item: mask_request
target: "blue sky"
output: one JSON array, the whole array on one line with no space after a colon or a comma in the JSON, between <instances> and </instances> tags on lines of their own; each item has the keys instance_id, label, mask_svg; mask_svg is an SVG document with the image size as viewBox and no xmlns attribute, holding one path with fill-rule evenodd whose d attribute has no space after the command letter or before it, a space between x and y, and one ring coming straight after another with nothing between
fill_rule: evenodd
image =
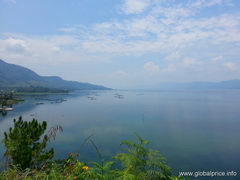
<instances>
[{"instance_id":1,"label":"blue sky","mask_svg":"<svg viewBox=\"0 0 240 180\"><path fill-rule=\"evenodd\" d=\"M65 79L100 84L115 88L142 88L165 82L217 81L240 78L240 1L236 0L116 0L8 0L0 0L0 58L8 62L25 66L35 71L41 75L58 75Z\"/></svg>"}]
</instances>

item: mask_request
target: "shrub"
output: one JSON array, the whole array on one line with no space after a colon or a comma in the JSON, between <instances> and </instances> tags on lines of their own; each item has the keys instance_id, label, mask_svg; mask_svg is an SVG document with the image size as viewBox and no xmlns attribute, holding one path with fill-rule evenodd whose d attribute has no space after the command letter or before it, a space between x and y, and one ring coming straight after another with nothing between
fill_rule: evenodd
<instances>
[{"instance_id":1,"label":"shrub","mask_svg":"<svg viewBox=\"0 0 240 180\"><path fill-rule=\"evenodd\" d=\"M165 180L170 179L171 175L172 175L171 170L166 164L165 159L160 153L159 151L152 150L145 147L150 142L148 141L143 139L139 136L137 136L139 142L135 143L131 141L124 141L120 144L125 146L125 153L120 153L115 156L114 159L118 160L121 164L122 165L122 169L117 171L118 174L121 179L159 179Z\"/></svg>"}]
</instances>

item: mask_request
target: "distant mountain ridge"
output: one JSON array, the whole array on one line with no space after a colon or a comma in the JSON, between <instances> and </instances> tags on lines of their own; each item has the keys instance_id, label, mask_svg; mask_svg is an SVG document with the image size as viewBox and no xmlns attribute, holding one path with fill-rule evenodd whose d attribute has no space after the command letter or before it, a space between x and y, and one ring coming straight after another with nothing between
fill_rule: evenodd
<instances>
[{"instance_id":1,"label":"distant mountain ridge","mask_svg":"<svg viewBox=\"0 0 240 180\"><path fill-rule=\"evenodd\" d=\"M29 69L18 65L6 63L6 62L0 59L0 88L19 88L38 87L42 87L51 89L72 90L104 90L111 89L100 85L96 85L88 83L85 83L73 81L67 81L62 79L62 78L55 76L41 76Z\"/></svg>"},{"instance_id":2,"label":"distant mountain ridge","mask_svg":"<svg viewBox=\"0 0 240 180\"><path fill-rule=\"evenodd\" d=\"M198 82L180 83L162 83L151 88L154 88L152 89L165 90L209 90L226 89L240 89L240 80L236 79L237 80L229 80L217 82Z\"/></svg>"}]
</instances>

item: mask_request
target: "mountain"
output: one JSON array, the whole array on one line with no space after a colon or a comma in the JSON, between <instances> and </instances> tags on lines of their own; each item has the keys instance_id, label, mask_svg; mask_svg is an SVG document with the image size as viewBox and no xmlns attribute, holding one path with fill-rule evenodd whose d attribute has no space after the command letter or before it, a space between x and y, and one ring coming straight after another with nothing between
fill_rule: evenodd
<instances>
[{"instance_id":1,"label":"mountain","mask_svg":"<svg viewBox=\"0 0 240 180\"><path fill-rule=\"evenodd\" d=\"M62 78L55 76L41 76L29 69L18 65L12 64L7 63L0 59L0 87L1 89L6 88L19 88L24 89L31 88L35 87L48 89L69 90L105 90L110 89L103 86L91 84L89 83L84 83L73 81L67 81L62 79Z\"/></svg>"}]
</instances>

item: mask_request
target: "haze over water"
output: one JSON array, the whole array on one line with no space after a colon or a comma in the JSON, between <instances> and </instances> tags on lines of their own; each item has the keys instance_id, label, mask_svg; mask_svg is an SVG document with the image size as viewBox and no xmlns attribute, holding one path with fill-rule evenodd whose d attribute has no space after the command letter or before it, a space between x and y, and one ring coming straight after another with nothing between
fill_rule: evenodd
<instances>
[{"instance_id":1,"label":"haze over water","mask_svg":"<svg viewBox=\"0 0 240 180\"><path fill-rule=\"evenodd\" d=\"M103 156L108 159L119 151L119 145L122 140L136 140L134 132L146 139L151 141L149 147L159 150L166 156L168 164L173 168L175 172L193 170L199 171L204 170L208 171L212 170L221 171L237 171L240 166L240 159L239 155L240 149L239 132L240 124L239 120L240 114L240 90L227 90L225 91L173 91L169 92L165 91L82 91L65 94L26 96L24 102L14 106L15 110L4 117L0 117L0 137L2 140L3 134L12 124L12 119L21 115L24 120L30 120L34 117L40 121L48 121L48 128L58 125L63 127L63 132L58 134L56 140L51 142L49 145L55 147L55 158L65 158L68 152L80 152L80 158L84 161L88 162L98 158L97 154L92 145L88 143L82 145L85 139L91 135ZM52 103L52 101L42 100L40 99L55 99L62 98L68 100L61 103ZM124 98L120 99L115 97L115 93L121 94ZM3 147L1 143L0 153L3 155ZM96 97L95 101L87 97ZM38 105L35 104L43 101L44 104Z\"/></svg>"}]
</instances>

